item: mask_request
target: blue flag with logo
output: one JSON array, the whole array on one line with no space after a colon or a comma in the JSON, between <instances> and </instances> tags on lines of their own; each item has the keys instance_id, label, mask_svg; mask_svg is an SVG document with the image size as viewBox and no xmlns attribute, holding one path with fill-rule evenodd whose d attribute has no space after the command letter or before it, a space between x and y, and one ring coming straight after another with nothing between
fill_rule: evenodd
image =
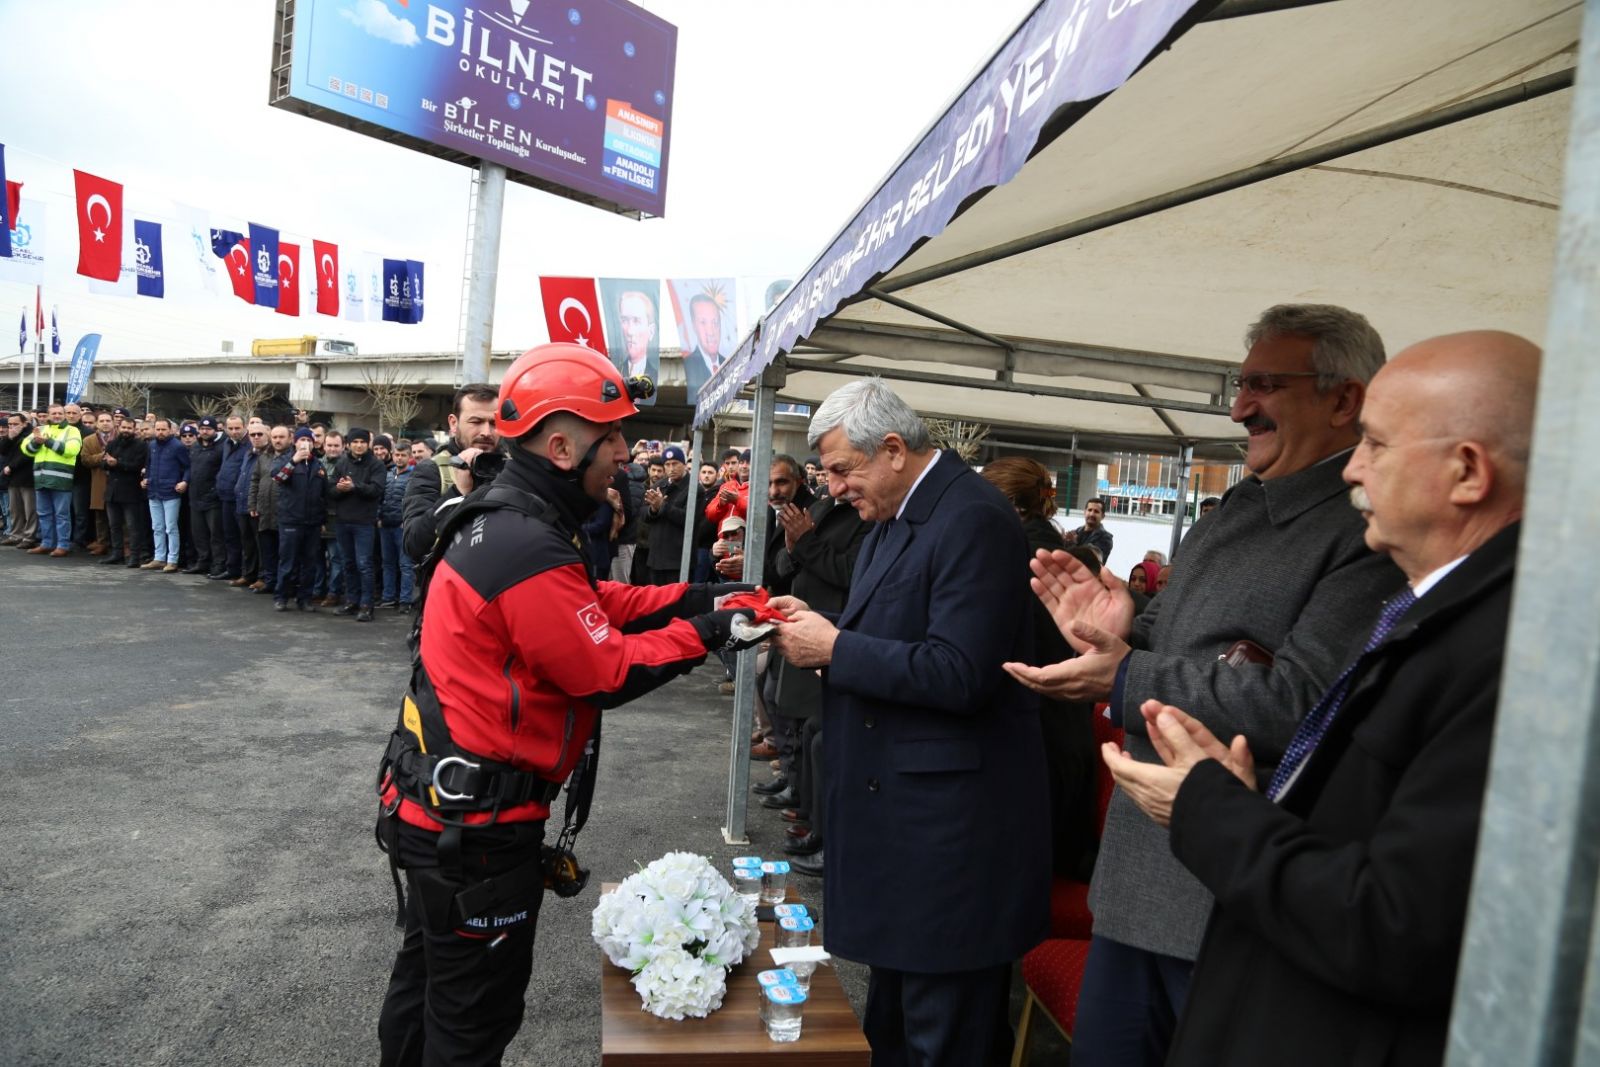
<instances>
[{"instance_id":1,"label":"blue flag with logo","mask_svg":"<svg viewBox=\"0 0 1600 1067\"><path fill-rule=\"evenodd\" d=\"M276 229L253 223L249 223L251 265L254 281L254 302L257 306L274 308L278 307L278 272L279 234Z\"/></svg>"},{"instance_id":2,"label":"blue flag with logo","mask_svg":"<svg viewBox=\"0 0 1600 1067\"><path fill-rule=\"evenodd\" d=\"M423 320L424 309L423 296L423 281L424 267L421 261L407 260L407 272L410 285L410 294L412 306L412 313L408 321L414 324L419 323Z\"/></svg>"},{"instance_id":3,"label":"blue flag with logo","mask_svg":"<svg viewBox=\"0 0 1600 1067\"><path fill-rule=\"evenodd\" d=\"M137 279L137 290L139 295L160 298L164 297L164 274L160 224L136 219L134 224L135 232L135 271Z\"/></svg>"},{"instance_id":4,"label":"blue flag with logo","mask_svg":"<svg viewBox=\"0 0 1600 1067\"><path fill-rule=\"evenodd\" d=\"M15 220L11 217L10 196L7 189L4 160L4 145L0 143L0 257L10 258L13 254L10 234L15 225Z\"/></svg>"},{"instance_id":5,"label":"blue flag with logo","mask_svg":"<svg viewBox=\"0 0 1600 1067\"><path fill-rule=\"evenodd\" d=\"M26 350L27 334L27 321L26 310L24 309L21 316L19 331L19 355L25 354Z\"/></svg>"},{"instance_id":6,"label":"blue flag with logo","mask_svg":"<svg viewBox=\"0 0 1600 1067\"><path fill-rule=\"evenodd\" d=\"M226 258L233 247L243 240L243 235L235 231L212 229L210 233L211 248L214 255L220 258Z\"/></svg>"},{"instance_id":7,"label":"blue flag with logo","mask_svg":"<svg viewBox=\"0 0 1600 1067\"><path fill-rule=\"evenodd\" d=\"M411 283L407 261L384 258L382 262L383 293L382 300L382 320L386 322L408 323L412 321Z\"/></svg>"},{"instance_id":8,"label":"blue flag with logo","mask_svg":"<svg viewBox=\"0 0 1600 1067\"><path fill-rule=\"evenodd\" d=\"M56 312L53 307L51 318L51 347L52 355L59 355L60 351L60 336L56 318Z\"/></svg>"},{"instance_id":9,"label":"blue flag with logo","mask_svg":"<svg viewBox=\"0 0 1600 1067\"><path fill-rule=\"evenodd\" d=\"M72 356L67 386L66 403L71 404L79 402L88 384L101 339L101 335L97 333L88 333L80 340Z\"/></svg>"}]
</instances>

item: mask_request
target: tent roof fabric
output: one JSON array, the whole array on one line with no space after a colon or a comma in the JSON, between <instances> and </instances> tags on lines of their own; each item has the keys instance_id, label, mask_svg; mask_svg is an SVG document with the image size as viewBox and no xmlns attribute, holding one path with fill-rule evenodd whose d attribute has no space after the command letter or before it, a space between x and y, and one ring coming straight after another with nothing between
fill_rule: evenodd
<instances>
[{"instance_id":1,"label":"tent roof fabric","mask_svg":"<svg viewBox=\"0 0 1600 1067\"><path fill-rule=\"evenodd\" d=\"M1080 236L929 279L929 269L967 255L1573 67L1582 7L1572 0L1339 0L1197 25L1028 160L1013 180L994 188L879 278L872 291L892 294L894 303L859 293L798 344L782 396L814 403L849 378L819 369L818 356L844 367L887 367L992 383L1007 372L1006 351L949 323L993 339L1023 339L1011 356L1009 389L1038 385L1135 397L1138 392L1224 410L1227 376L1243 355L1243 330L1266 306L1284 302L1333 302L1366 313L1393 352L1428 335L1491 326L1541 339L1553 257L1571 92L1566 90ZM1227 415L1150 408L897 380L895 387L920 411L1045 431L1164 440L1240 438ZM901 305L901 301L944 317L944 325Z\"/></svg>"}]
</instances>

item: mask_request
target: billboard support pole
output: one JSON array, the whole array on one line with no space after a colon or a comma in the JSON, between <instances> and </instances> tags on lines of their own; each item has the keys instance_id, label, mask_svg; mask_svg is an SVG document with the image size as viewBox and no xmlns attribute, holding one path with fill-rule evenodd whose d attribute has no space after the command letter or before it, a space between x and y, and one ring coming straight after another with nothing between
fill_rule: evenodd
<instances>
[{"instance_id":1,"label":"billboard support pole","mask_svg":"<svg viewBox=\"0 0 1600 1067\"><path fill-rule=\"evenodd\" d=\"M694 552L694 534L698 517L705 504L699 495L698 466L703 461L700 457L703 443L703 430L697 427L693 433L687 470L685 476L689 481L687 492L686 517L679 572L679 582L689 582Z\"/></svg>"},{"instance_id":2,"label":"billboard support pole","mask_svg":"<svg viewBox=\"0 0 1600 1067\"><path fill-rule=\"evenodd\" d=\"M505 167L495 163L479 162L474 180L479 186L471 220L472 240L469 258L469 278L465 312L466 318L463 357L463 373L465 382L486 382L488 378L506 176Z\"/></svg>"}]
</instances>

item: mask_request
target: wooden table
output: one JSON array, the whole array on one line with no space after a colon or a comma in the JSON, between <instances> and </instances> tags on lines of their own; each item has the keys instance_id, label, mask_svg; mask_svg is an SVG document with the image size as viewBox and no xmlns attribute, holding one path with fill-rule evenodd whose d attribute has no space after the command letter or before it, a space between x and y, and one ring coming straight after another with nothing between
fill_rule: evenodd
<instances>
[{"instance_id":1,"label":"wooden table","mask_svg":"<svg viewBox=\"0 0 1600 1067\"><path fill-rule=\"evenodd\" d=\"M836 1067L868 1064L871 1052L832 965L819 965L812 976L800 1040L788 1044L770 1041L758 1016L760 996L757 973L774 967L769 952L774 945L775 923L761 922L761 940L755 951L729 973L723 1006L704 1019L664 1020L645 1011L628 973L600 955L602 1012L602 1067L678 1067L706 1063L717 1065L764 1064L777 1057L785 1067ZM607 883L601 891L610 892L616 885ZM791 887L788 899L798 900Z\"/></svg>"}]
</instances>

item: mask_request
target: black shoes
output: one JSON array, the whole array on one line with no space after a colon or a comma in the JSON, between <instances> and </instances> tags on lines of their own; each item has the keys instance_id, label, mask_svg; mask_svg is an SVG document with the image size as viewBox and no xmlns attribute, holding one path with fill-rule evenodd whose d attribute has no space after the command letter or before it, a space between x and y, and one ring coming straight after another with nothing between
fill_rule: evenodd
<instances>
[{"instance_id":1,"label":"black shoes","mask_svg":"<svg viewBox=\"0 0 1600 1067\"><path fill-rule=\"evenodd\" d=\"M764 796L760 802L763 807L779 810L794 807L798 802L798 798L790 788L786 785L784 789Z\"/></svg>"},{"instance_id":2,"label":"black shoes","mask_svg":"<svg viewBox=\"0 0 1600 1067\"><path fill-rule=\"evenodd\" d=\"M813 831L800 837L786 841L783 845L784 852L792 856L809 856L819 853L824 846L820 835Z\"/></svg>"},{"instance_id":3,"label":"black shoes","mask_svg":"<svg viewBox=\"0 0 1600 1067\"><path fill-rule=\"evenodd\" d=\"M824 851L820 849L809 856L797 857L790 861L791 869L796 872L814 877L822 877L824 872Z\"/></svg>"},{"instance_id":4,"label":"black shoes","mask_svg":"<svg viewBox=\"0 0 1600 1067\"><path fill-rule=\"evenodd\" d=\"M346 603L335 609L334 614L340 616L347 616L355 614L358 610L356 605Z\"/></svg>"},{"instance_id":5,"label":"black shoes","mask_svg":"<svg viewBox=\"0 0 1600 1067\"><path fill-rule=\"evenodd\" d=\"M226 581L231 580L230 576L224 572L213 572L206 575L209 580L222 581Z\"/></svg>"},{"instance_id":6,"label":"black shoes","mask_svg":"<svg viewBox=\"0 0 1600 1067\"><path fill-rule=\"evenodd\" d=\"M128 565L129 561L127 557L122 555L108 555L100 561L100 565Z\"/></svg>"},{"instance_id":7,"label":"black shoes","mask_svg":"<svg viewBox=\"0 0 1600 1067\"><path fill-rule=\"evenodd\" d=\"M766 783L754 785L751 790L759 795L768 796L775 795L788 789L789 782L785 778L779 777Z\"/></svg>"},{"instance_id":8,"label":"black shoes","mask_svg":"<svg viewBox=\"0 0 1600 1067\"><path fill-rule=\"evenodd\" d=\"M287 602L280 600L275 600L273 603L273 609L279 612L283 612L287 610Z\"/></svg>"},{"instance_id":9,"label":"black shoes","mask_svg":"<svg viewBox=\"0 0 1600 1067\"><path fill-rule=\"evenodd\" d=\"M298 611L316 613L320 610L315 601L306 601L302 600L297 602Z\"/></svg>"},{"instance_id":10,"label":"black shoes","mask_svg":"<svg viewBox=\"0 0 1600 1067\"><path fill-rule=\"evenodd\" d=\"M200 565L195 564L182 569L180 573L187 575L206 573L206 568Z\"/></svg>"},{"instance_id":11,"label":"black shoes","mask_svg":"<svg viewBox=\"0 0 1600 1067\"><path fill-rule=\"evenodd\" d=\"M356 616L356 621L361 622L373 622L373 609L369 606L363 606Z\"/></svg>"}]
</instances>

